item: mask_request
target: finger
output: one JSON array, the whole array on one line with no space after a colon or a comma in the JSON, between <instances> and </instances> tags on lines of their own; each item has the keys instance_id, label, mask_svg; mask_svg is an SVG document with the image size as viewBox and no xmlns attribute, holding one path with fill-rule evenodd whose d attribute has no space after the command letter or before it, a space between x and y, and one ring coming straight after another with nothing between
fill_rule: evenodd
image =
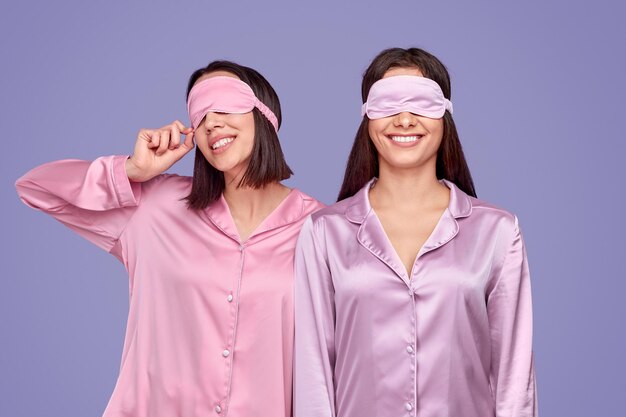
<instances>
[{"instance_id":1,"label":"finger","mask_svg":"<svg viewBox=\"0 0 626 417\"><path fill-rule=\"evenodd\" d=\"M178 148L179 144L180 144L181 134L179 127L175 124L172 124L170 130L170 139L169 148L170 150Z\"/></svg>"},{"instance_id":2,"label":"finger","mask_svg":"<svg viewBox=\"0 0 626 417\"><path fill-rule=\"evenodd\" d=\"M140 129L139 133L138 134L138 139L140 139L144 141L149 143L151 140L152 135L153 131L149 129Z\"/></svg>"},{"instance_id":3,"label":"finger","mask_svg":"<svg viewBox=\"0 0 626 417\"><path fill-rule=\"evenodd\" d=\"M186 127L183 123L178 120L174 121L173 124L175 124L182 133L186 134L192 130L194 130L190 127Z\"/></svg>"},{"instance_id":4,"label":"finger","mask_svg":"<svg viewBox=\"0 0 626 417\"><path fill-rule=\"evenodd\" d=\"M170 136L170 131L168 130L161 130L160 133L160 142L157 150L156 151L156 155L159 156L165 153L169 146Z\"/></svg>"},{"instance_id":5,"label":"finger","mask_svg":"<svg viewBox=\"0 0 626 417\"><path fill-rule=\"evenodd\" d=\"M193 149L195 145L194 142L194 137L195 131L191 130L186 136L184 143L175 151L181 152L183 155L185 154Z\"/></svg>"},{"instance_id":6,"label":"finger","mask_svg":"<svg viewBox=\"0 0 626 417\"><path fill-rule=\"evenodd\" d=\"M158 147L160 142L160 131L156 130L151 132L150 136L150 140L148 146L148 147L152 149Z\"/></svg>"}]
</instances>

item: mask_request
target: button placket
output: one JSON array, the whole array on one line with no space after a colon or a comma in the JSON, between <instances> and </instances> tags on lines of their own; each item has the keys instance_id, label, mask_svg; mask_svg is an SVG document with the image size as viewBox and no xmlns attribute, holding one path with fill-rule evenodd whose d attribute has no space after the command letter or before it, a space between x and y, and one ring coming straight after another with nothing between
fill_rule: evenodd
<instances>
[{"instance_id":1,"label":"button placket","mask_svg":"<svg viewBox=\"0 0 626 417\"><path fill-rule=\"evenodd\" d=\"M417 316L415 295L414 291L410 290L411 296L410 307L411 321L411 330L410 343L406 345L406 351L409 357L411 372L411 382L410 380L411 388L409 394L410 400L405 403L405 410L411 415L413 415L412 410L414 409L414 405L417 398L417 357L416 353L417 337Z\"/></svg>"},{"instance_id":2,"label":"button placket","mask_svg":"<svg viewBox=\"0 0 626 417\"><path fill-rule=\"evenodd\" d=\"M229 342L226 348L222 351L222 355L227 364L228 371L226 390L226 395L220 406L220 411L215 410L218 414L220 413L227 414L230 401L230 397L234 364L234 349L236 341L238 322L239 305L241 294L241 288L246 246L242 244L239 244L238 249L240 253L240 265L235 294L231 291L227 296L227 302L231 304L233 321L232 329ZM232 304L233 300L236 303Z\"/></svg>"}]
</instances>

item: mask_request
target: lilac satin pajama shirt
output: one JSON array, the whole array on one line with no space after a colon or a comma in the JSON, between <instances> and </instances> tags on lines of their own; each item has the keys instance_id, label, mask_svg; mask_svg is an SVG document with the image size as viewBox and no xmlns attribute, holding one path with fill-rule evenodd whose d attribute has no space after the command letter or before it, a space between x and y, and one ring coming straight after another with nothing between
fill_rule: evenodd
<instances>
[{"instance_id":1,"label":"lilac satin pajama shirt","mask_svg":"<svg viewBox=\"0 0 626 417\"><path fill-rule=\"evenodd\" d=\"M241 242L224 197L202 210L188 210L183 198L190 193L191 177L164 174L143 183L129 182L125 169L126 156L100 157L94 161L65 160L45 164L30 171L15 183L20 197L29 206L48 213L90 241L114 255L125 265L130 277L130 308L119 376L112 396L104 413L104 417L255 417L287 417L292 415L292 361L294 332L293 313L293 257L298 234L306 216L323 205L295 188L245 242Z\"/></svg>"},{"instance_id":2,"label":"lilac satin pajama shirt","mask_svg":"<svg viewBox=\"0 0 626 417\"><path fill-rule=\"evenodd\" d=\"M294 378L295 417L537 417L536 387L533 362L531 289L527 259L517 217L502 209L468 195L451 182L441 180L450 190L450 202L431 235L419 251L410 276L393 248L369 202L368 193L372 180L354 196L314 213L303 226L296 250L296 336Z\"/></svg>"}]
</instances>

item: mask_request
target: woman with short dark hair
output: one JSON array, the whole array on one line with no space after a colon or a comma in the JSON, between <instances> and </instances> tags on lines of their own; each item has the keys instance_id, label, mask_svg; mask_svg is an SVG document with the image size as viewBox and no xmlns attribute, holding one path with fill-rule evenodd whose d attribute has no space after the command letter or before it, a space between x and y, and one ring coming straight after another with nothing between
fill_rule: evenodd
<instances>
[{"instance_id":1,"label":"woman with short dark hair","mask_svg":"<svg viewBox=\"0 0 626 417\"><path fill-rule=\"evenodd\" d=\"M303 226L296 251L296 280L295 417L401 417L528 417L538 415L532 349L532 316L530 280L525 249L516 215L477 198L453 120L449 73L438 59L424 50L393 48L381 52L366 70L362 81L363 117L350 154L338 202L313 214Z\"/></svg>"},{"instance_id":2,"label":"woman with short dark hair","mask_svg":"<svg viewBox=\"0 0 626 417\"><path fill-rule=\"evenodd\" d=\"M296 189L290 189L279 183L292 174L284 159L277 134L281 121L280 103L274 89L257 71L231 62L216 61L193 73L189 82L187 105L192 127L176 121L159 129L141 129L132 156L104 156L93 161L65 160L48 163L31 170L15 183L20 197L29 206L44 211L122 261L130 275L130 308L120 374L105 413L104 417L200 417L225 415L242 416L292 416L293 293L293 258L297 235L307 215L322 206L319 202ZM197 146L193 178L163 173L194 147L194 139Z\"/></svg>"}]
</instances>

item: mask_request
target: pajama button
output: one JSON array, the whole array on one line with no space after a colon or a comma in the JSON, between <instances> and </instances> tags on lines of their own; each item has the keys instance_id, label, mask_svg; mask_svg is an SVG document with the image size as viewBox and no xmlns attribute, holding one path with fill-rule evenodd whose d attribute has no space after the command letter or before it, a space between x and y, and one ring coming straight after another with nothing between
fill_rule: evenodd
<instances>
[{"instance_id":1,"label":"pajama button","mask_svg":"<svg viewBox=\"0 0 626 417\"><path fill-rule=\"evenodd\" d=\"M409 354L412 354L414 351L413 347L410 345L408 345L406 349Z\"/></svg>"},{"instance_id":2,"label":"pajama button","mask_svg":"<svg viewBox=\"0 0 626 417\"><path fill-rule=\"evenodd\" d=\"M221 414L222 408L219 406L221 405L216 405L215 410L215 412L219 414L220 412Z\"/></svg>"},{"instance_id":3,"label":"pajama button","mask_svg":"<svg viewBox=\"0 0 626 417\"><path fill-rule=\"evenodd\" d=\"M413 407L412 403L408 402L405 404L405 408L407 411L411 411L413 408Z\"/></svg>"},{"instance_id":4,"label":"pajama button","mask_svg":"<svg viewBox=\"0 0 626 417\"><path fill-rule=\"evenodd\" d=\"M230 351L227 349L225 349L222 353L222 354L224 357L228 357L230 355Z\"/></svg>"},{"instance_id":5,"label":"pajama button","mask_svg":"<svg viewBox=\"0 0 626 417\"><path fill-rule=\"evenodd\" d=\"M229 294L227 298L228 302L232 302L233 300L233 295L231 294Z\"/></svg>"}]
</instances>

